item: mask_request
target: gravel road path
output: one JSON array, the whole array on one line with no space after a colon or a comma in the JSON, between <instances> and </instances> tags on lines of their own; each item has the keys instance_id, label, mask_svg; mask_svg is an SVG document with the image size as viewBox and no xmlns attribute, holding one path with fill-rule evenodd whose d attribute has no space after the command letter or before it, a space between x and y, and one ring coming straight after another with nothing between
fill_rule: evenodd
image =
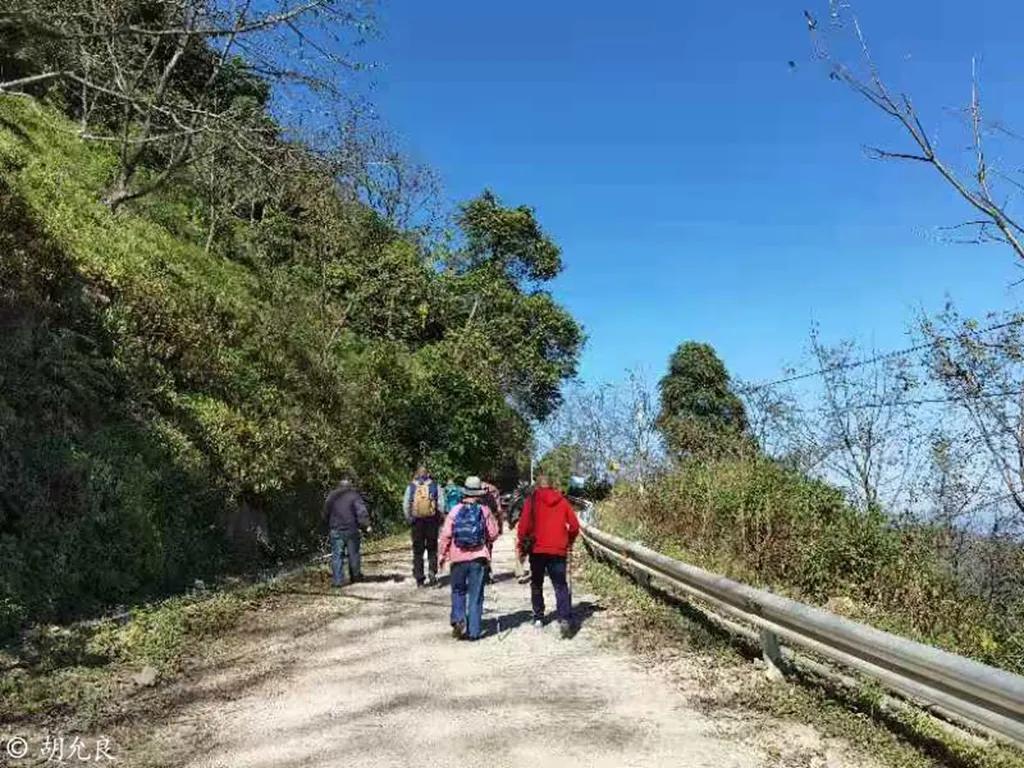
<instances>
[{"instance_id":1,"label":"gravel road path","mask_svg":"<svg viewBox=\"0 0 1024 768\"><path fill-rule=\"evenodd\" d=\"M370 581L316 599L346 601L352 609L288 642L269 637L259 657L236 663L236 670L216 683L227 695L186 708L188 721L201 723L203 748L181 756L183 763L196 768L312 768L331 766L527 767L570 766L602 767L651 766L735 768L766 765L765 752L755 743L729 736L707 715L698 712L666 677L603 640L613 620L585 595L574 595L583 622L581 630L572 640L561 640L554 624L541 631L530 624L528 588L511 579L511 540L507 535L496 544L496 585L487 588L485 637L474 644L450 638L447 589L417 589L408 577L408 554L398 551L369 558ZM235 687L232 676L250 664L246 685Z\"/></svg>"}]
</instances>

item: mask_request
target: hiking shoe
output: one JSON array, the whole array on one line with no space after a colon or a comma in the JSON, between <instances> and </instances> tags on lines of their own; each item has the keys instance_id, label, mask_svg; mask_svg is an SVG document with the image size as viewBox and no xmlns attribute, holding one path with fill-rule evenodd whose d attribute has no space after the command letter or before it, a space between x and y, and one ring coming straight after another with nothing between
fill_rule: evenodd
<instances>
[{"instance_id":1,"label":"hiking shoe","mask_svg":"<svg viewBox=\"0 0 1024 768\"><path fill-rule=\"evenodd\" d=\"M532 622L532 626L536 629L540 630L544 628L544 623L542 619L536 619Z\"/></svg>"},{"instance_id":2,"label":"hiking shoe","mask_svg":"<svg viewBox=\"0 0 1024 768\"><path fill-rule=\"evenodd\" d=\"M467 629L466 621L452 623L452 634L453 638L460 640L466 637Z\"/></svg>"},{"instance_id":3,"label":"hiking shoe","mask_svg":"<svg viewBox=\"0 0 1024 768\"><path fill-rule=\"evenodd\" d=\"M568 621L563 620L558 622L560 634L563 639L567 639L572 636L573 630L572 623Z\"/></svg>"}]
</instances>

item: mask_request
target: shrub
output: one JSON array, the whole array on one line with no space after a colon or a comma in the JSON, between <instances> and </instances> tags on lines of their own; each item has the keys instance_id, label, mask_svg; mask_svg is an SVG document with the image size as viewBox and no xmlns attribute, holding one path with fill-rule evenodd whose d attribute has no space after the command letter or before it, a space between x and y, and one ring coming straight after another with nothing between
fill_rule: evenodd
<instances>
[{"instance_id":1,"label":"shrub","mask_svg":"<svg viewBox=\"0 0 1024 768\"><path fill-rule=\"evenodd\" d=\"M1012 617L964 590L937 556L933 530L923 527L897 527L878 508L860 511L847 504L839 490L765 457L753 456L702 461L687 460L645 487L618 487L611 500L600 508L600 526L639 539L651 547L718 573L814 604L831 605L858 620L1016 671L1024 671L1024 638L1020 612Z\"/></svg>"}]
</instances>

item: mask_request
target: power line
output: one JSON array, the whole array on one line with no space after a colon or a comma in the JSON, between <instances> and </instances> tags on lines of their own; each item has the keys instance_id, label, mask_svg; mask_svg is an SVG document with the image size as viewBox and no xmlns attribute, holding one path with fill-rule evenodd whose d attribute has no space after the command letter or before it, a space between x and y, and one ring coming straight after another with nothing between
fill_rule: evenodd
<instances>
[{"instance_id":1,"label":"power line","mask_svg":"<svg viewBox=\"0 0 1024 768\"><path fill-rule=\"evenodd\" d=\"M840 409L840 412L873 408L892 407L908 405L944 404L982 399L1011 397L1024 395L1024 390L1003 390L1005 391L985 392L978 393L971 395L965 395L937 398L926 398L910 400L896 400L853 404Z\"/></svg>"},{"instance_id":2,"label":"power line","mask_svg":"<svg viewBox=\"0 0 1024 768\"><path fill-rule=\"evenodd\" d=\"M1013 491L977 504L971 507L964 509L957 513L958 516L969 516L979 511L983 511L1003 503L1017 498L1018 494Z\"/></svg>"},{"instance_id":3,"label":"power line","mask_svg":"<svg viewBox=\"0 0 1024 768\"><path fill-rule=\"evenodd\" d=\"M740 387L739 394L749 394L781 385L798 381L842 370L847 370L897 358L932 348L942 343L956 340L965 336L985 334L1015 326L1024 323L1024 315L1020 315L1009 321L1002 322L985 328L941 338L902 349L879 354L869 358L847 363L842 363L810 371L747 387Z\"/></svg>"}]
</instances>

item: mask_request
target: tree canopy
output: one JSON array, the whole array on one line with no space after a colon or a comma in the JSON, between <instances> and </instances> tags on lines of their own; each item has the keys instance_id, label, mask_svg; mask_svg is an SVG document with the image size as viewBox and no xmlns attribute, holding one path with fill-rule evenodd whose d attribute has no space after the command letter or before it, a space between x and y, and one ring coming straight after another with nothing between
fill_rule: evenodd
<instances>
[{"instance_id":1,"label":"tree canopy","mask_svg":"<svg viewBox=\"0 0 1024 768\"><path fill-rule=\"evenodd\" d=\"M746 413L742 402L732 389L730 377L724 364L710 344L687 341L680 344L670 358L667 374L659 381L660 409L657 424L663 433L668 449L678 455L699 453L716 450L723 442L743 434L747 427Z\"/></svg>"},{"instance_id":2,"label":"tree canopy","mask_svg":"<svg viewBox=\"0 0 1024 768\"><path fill-rule=\"evenodd\" d=\"M461 328L459 357L469 364L480 363L485 375L492 377L525 417L539 419L549 416L561 402L561 383L575 374L578 357L586 338L580 324L544 290L542 285L557 276L562 268L559 248L541 228L532 210L524 206L508 208L490 190L462 205L457 221L464 243L447 259L440 290L448 299L444 309L449 323L456 329Z\"/></svg>"}]
</instances>

